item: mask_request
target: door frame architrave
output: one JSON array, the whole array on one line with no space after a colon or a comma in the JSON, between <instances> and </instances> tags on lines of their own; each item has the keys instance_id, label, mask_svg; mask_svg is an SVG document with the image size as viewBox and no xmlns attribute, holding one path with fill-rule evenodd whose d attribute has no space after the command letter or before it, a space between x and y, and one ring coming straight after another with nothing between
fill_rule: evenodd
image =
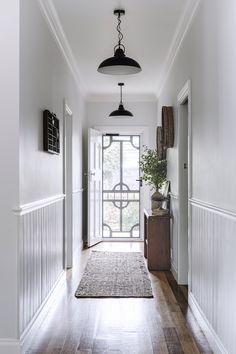
<instances>
[{"instance_id":1,"label":"door frame architrave","mask_svg":"<svg viewBox=\"0 0 236 354\"><path fill-rule=\"evenodd\" d=\"M192 226L191 209L192 187L192 111L191 88L191 82L192 81L188 80L180 91L177 97L177 107L178 121L180 118L180 112L181 106L184 102L188 101L188 197L187 195L188 201L188 283L189 291L191 291L191 283L192 275L191 262L192 256L191 258L192 251L191 234ZM178 166L178 180L180 177L180 169L179 171L180 166ZM179 246L178 248L178 263L179 261ZM178 143L178 157L179 155L179 145ZM178 140L180 134L178 130ZM178 275L178 284L179 282L179 273ZM180 196L179 186L178 192ZM179 217L179 219L179 224L181 221ZM179 130L179 123L178 128ZM179 162L179 157L178 160ZM180 210L180 205L179 208ZM178 233L179 235L179 230Z\"/></svg>"},{"instance_id":2,"label":"door frame architrave","mask_svg":"<svg viewBox=\"0 0 236 354\"><path fill-rule=\"evenodd\" d=\"M64 250L63 263L64 269L72 268L73 264L73 139L73 113L65 99L64 101L64 105L63 134L63 192L65 196L64 203L64 215L63 220L64 228L63 226L64 232L63 242ZM71 180L68 180L66 173L68 166L66 156L67 152L66 147L68 138L70 139L71 149ZM69 136L66 127L68 119L71 119L72 130L71 131L71 136ZM68 188L71 192L71 204L69 209L67 194ZM68 218L68 210L70 210L69 221ZM70 235L68 230L71 230Z\"/></svg>"}]
</instances>

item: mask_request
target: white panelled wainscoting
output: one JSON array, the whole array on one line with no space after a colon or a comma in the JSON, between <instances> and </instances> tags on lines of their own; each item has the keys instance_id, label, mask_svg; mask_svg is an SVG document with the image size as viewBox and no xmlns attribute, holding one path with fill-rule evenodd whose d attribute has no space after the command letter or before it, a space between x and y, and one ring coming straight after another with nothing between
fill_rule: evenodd
<instances>
[{"instance_id":1,"label":"white panelled wainscoting","mask_svg":"<svg viewBox=\"0 0 236 354\"><path fill-rule=\"evenodd\" d=\"M189 304L202 327L203 328L215 354L222 353L236 353L236 337L234 336L236 305L235 301L236 285L235 278L232 267L232 260L236 259L235 255L236 245L236 213L221 209L193 198L189 200L190 210L191 227L189 236L190 250L189 268L190 272L189 277ZM171 264L173 274L178 281L178 196L171 194L171 210L172 216L171 239Z\"/></svg>"},{"instance_id":2,"label":"white panelled wainscoting","mask_svg":"<svg viewBox=\"0 0 236 354\"><path fill-rule=\"evenodd\" d=\"M73 193L73 254L75 255L76 252L80 251L83 247L83 243L81 235L82 229L81 230L82 220L82 212L81 214L82 206L82 199L83 189L79 188L81 189L74 190Z\"/></svg>"},{"instance_id":3,"label":"white panelled wainscoting","mask_svg":"<svg viewBox=\"0 0 236 354\"><path fill-rule=\"evenodd\" d=\"M28 333L34 321L41 311L59 280L60 280L63 273L63 214L64 194L25 205L14 211L19 219L19 240L18 244L19 254L19 330L21 338L24 339Z\"/></svg>"},{"instance_id":4,"label":"white panelled wainscoting","mask_svg":"<svg viewBox=\"0 0 236 354\"><path fill-rule=\"evenodd\" d=\"M212 346L215 353L236 353L235 321L236 307L235 297L236 289L236 285L234 271L232 267L232 262L236 265L236 259L235 255L236 245L236 213L221 209L198 200L190 199L192 224L191 233L192 250L191 255L191 277L190 304L192 308L199 310L198 316L206 330L210 333L213 340Z\"/></svg>"},{"instance_id":5,"label":"white panelled wainscoting","mask_svg":"<svg viewBox=\"0 0 236 354\"><path fill-rule=\"evenodd\" d=\"M171 269L174 276L177 282L178 282L178 234L179 214L179 203L178 196L171 194L171 204L170 202L171 208L171 212L172 217L171 219L170 238L170 243L171 251L170 249L171 259Z\"/></svg>"}]
</instances>

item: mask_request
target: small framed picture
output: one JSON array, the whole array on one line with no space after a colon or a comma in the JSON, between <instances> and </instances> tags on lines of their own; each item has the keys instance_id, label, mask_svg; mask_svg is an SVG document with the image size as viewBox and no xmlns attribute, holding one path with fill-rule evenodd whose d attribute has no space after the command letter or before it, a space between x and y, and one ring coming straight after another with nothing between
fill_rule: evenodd
<instances>
[{"instance_id":1,"label":"small framed picture","mask_svg":"<svg viewBox=\"0 0 236 354\"><path fill-rule=\"evenodd\" d=\"M168 205L168 195L169 191L170 183L169 181L165 181L160 189L160 192L166 200L165 199L162 203L162 209L167 209Z\"/></svg>"},{"instance_id":2,"label":"small framed picture","mask_svg":"<svg viewBox=\"0 0 236 354\"><path fill-rule=\"evenodd\" d=\"M169 181L165 181L163 184L162 189L161 187L162 191L163 192L161 192L163 196L163 197L167 198L168 196L169 189L170 183Z\"/></svg>"}]
</instances>

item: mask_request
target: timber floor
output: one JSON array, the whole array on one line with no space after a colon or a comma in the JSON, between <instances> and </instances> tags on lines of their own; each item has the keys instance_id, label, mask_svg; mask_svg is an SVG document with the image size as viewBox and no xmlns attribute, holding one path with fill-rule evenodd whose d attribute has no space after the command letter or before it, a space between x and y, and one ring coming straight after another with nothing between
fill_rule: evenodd
<instances>
[{"instance_id":1,"label":"timber floor","mask_svg":"<svg viewBox=\"0 0 236 354\"><path fill-rule=\"evenodd\" d=\"M26 342L23 348L23 354L137 354L213 354L211 350L205 336L188 306L187 297L187 288L183 286L178 286L170 272L151 272L150 276L154 295L154 299L78 299L73 296L78 285L91 250L82 251L75 263L72 270L67 271L67 280L61 291L57 301L51 309L30 344ZM142 251L144 245L140 242L103 242L92 248L96 250L121 251Z\"/></svg>"}]
</instances>

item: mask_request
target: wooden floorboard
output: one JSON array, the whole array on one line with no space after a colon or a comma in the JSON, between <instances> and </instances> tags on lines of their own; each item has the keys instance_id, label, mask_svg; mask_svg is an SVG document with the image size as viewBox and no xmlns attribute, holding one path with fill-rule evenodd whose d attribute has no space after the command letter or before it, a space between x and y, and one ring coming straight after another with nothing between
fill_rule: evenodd
<instances>
[{"instance_id":1,"label":"wooden floorboard","mask_svg":"<svg viewBox=\"0 0 236 354\"><path fill-rule=\"evenodd\" d=\"M58 300L37 332L31 344L26 342L23 348L23 354L151 354L213 354L207 340L188 306L187 297L187 287L178 286L171 272L151 272L150 276L154 295L154 299L80 299L73 297L81 278L90 253L91 249L80 252L73 269L67 272L67 281L60 294ZM122 242L114 243L108 242L97 245L92 249L112 251L143 251L141 242Z\"/></svg>"}]
</instances>

